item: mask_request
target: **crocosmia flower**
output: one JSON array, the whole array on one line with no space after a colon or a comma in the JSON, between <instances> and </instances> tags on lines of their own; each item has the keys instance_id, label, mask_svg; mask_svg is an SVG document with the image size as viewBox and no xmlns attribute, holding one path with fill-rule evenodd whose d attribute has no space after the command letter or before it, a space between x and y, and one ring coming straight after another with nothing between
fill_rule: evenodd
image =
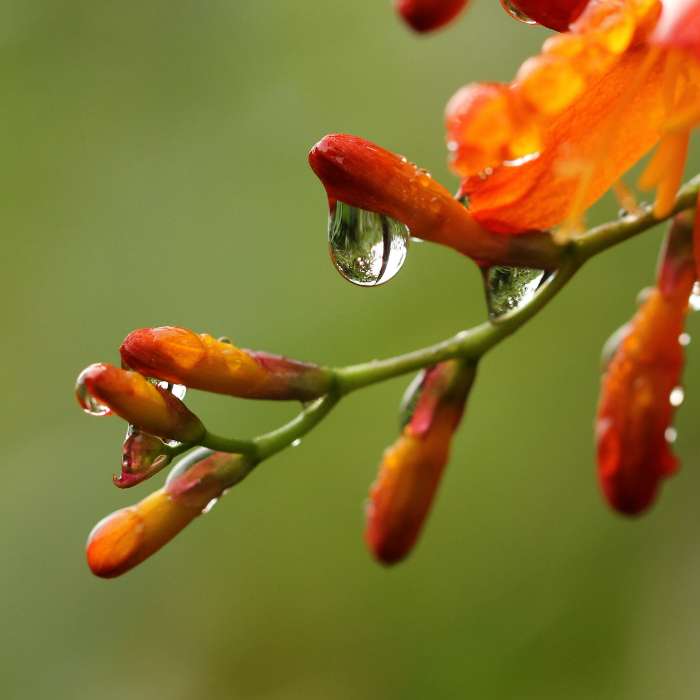
<instances>
[{"instance_id":1,"label":"crocosmia flower","mask_svg":"<svg viewBox=\"0 0 700 700\"><path fill-rule=\"evenodd\" d=\"M267 353L239 349L226 340L217 340L206 334L199 335L182 327L163 327L136 330L127 337L121 347L122 360L127 366L151 377L197 389L234 396L257 399L292 399L308 401L327 393L332 383L332 373L326 368Z\"/></svg>"},{"instance_id":2,"label":"crocosmia flower","mask_svg":"<svg viewBox=\"0 0 700 700\"><path fill-rule=\"evenodd\" d=\"M80 386L84 386L95 401L104 406L143 432L165 439L195 444L205 432L205 428L197 416L190 411L181 400L166 390L150 382L140 373L118 368L108 364L98 363L90 366L79 376ZM84 404L83 392L80 387L77 392L79 401Z\"/></svg>"},{"instance_id":3,"label":"crocosmia flower","mask_svg":"<svg viewBox=\"0 0 700 700\"><path fill-rule=\"evenodd\" d=\"M673 413L684 397L679 382L683 364L683 347L680 340L688 307L688 300L696 279L691 238L692 221L686 212L674 221L658 273L657 285L648 295L635 316L625 329L604 375L596 421L598 476L603 493L610 504L619 511L629 515L640 513L653 502L660 481L674 473L677 467L677 460L670 449L674 434L671 427Z\"/></svg>"},{"instance_id":4,"label":"crocosmia flower","mask_svg":"<svg viewBox=\"0 0 700 700\"><path fill-rule=\"evenodd\" d=\"M418 32L425 32L437 29L451 22L465 7L469 0L394 0L397 11L410 27Z\"/></svg>"},{"instance_id":5,"label":"crocosmia flower","mask_svg":"<svg viewBox=\"0 0 700 700\"><path fill-rule=\"evenodd\" d=\"M404 558L411 550L418 537L435 495L444 468L448 459L452 437L461 420L467 396L475 376L476 368L453 359L426 370L420 389L420 394L412 415L397 442L385 451L377 480L372 486L366 513L365 539L374 556L384 564L393 564Z\"/></svg>"},{"instance_id":6,"label":"crocosmia flower","mask_svg":"<svg viewBox=\"0 0 700 700\"><path fill-rule=\"evenodd\" d=\"M662 6L658 0L613 0L589 3L567 31L547 39L541 54L525 61L511 84L476 84L465 87L454 96L446 108L447 139L452 169L462 177L461 194L468 196L470 211L478 222L492 231L506 233L548 229L579 215L663 137L664 142L640 185L659 189L655 212L659 217L668 214L680 180L688 132L698 122L700 72L680 33L664 30ZM685 50L680 53L670 48L681 44ZM695 5L696 1L679 3L685 8ZM699 28L691 30L694 37L700 36Z\"/></svg>"},{"instance_id":7,"label":"crocosmia flower","mask_svg":"<svg viewBox=\"0 0 700 700\"><path fill-rule=\"evenodd\" d=\"M155 553L205 510L229 488L246 475L252 466L243 456L215 452L192 466L185 460L176 468L165 486L133 506L116 511L97 524L89 536L87 546L87 560L93 574L105 578L112 578L127 572Z\"/></svg>"}]
</instances>

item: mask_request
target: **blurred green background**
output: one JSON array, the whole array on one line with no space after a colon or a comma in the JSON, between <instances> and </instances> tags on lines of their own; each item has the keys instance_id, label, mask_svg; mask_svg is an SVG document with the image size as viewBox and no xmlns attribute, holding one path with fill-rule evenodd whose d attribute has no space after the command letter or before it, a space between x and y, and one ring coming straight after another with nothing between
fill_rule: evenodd
<instances>
[{"instance_id":1,"label":"blurred green background","mask_svg":"<svg viewBox=\"0 0 700 700\"><path fill-rule=\"evenodd\" d=\"M0 495L0 695L13 700L235 699L258 700L696 700L700 691L700 473L698 348L691 342L677 447L683 466L648 516L629 522L604 506L594 479L592 425L599 383L598 354L606 338L633 314L637 290L651 283L661 232L657 229L591 262L549 308L484 360L432 517L414 555L391 571L374 564L362 542L363 503L383 451L397 436L396 408L408 377L350 396L301 445L274 458L146 564L117 580L94 579L84 562L84 542L94 522L152 491L150 483L127 493L111 487L126 426L116 418L96 420L82 414L72 393L76 375L90 362L118 362L118 345L133 328L172 324L231 338L240 345L337 366L392 355L435 342L485 319L477 268L450 250L413 244L403 271L387 286L365 290L342 281L327 256L325 192L305 162L309 148L327 133L345 131L371 140L427 168L452 191L458 185L445 166L441 109L454 91L470 80L508 80L548 33L513 22L494 0L479 0L461 22L430 38L411 35L384 2L167 1L4 0L0 1L2 292L1 357L3 456ZM294 415L294 408L189 393L188 402L214 431L244 437L270 430ZM614 217L616 205L606 199L593 219ZM700 320L692 317L689 331L700 338ZM697 150L688 170L700 167Z\"/></svg>"}]
</instances>

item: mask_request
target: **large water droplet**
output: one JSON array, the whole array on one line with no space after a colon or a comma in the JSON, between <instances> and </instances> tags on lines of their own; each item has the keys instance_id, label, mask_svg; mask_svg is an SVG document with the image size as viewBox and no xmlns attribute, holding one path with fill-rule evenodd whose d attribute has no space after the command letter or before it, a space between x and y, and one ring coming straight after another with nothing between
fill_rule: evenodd
<instances>
[{"instance_id":1,"label":"large water droplet","mask_svg":"<svg viewBox=\"0 0 700 700\"><path fill-rule=\"evenodd\" d=\"M78 377L76 383L76 395L81 406L86 413L93 416L105 416L112 413L111 409L97 401L89 392L85 383L85 376L91 368L87 367Z\"/></svg>"},{"instance_id":2,"label":"large water droplet","mask_svg":"<svg viewBox=\"0 0 700 700\"><path fill-rule=\"evenodd\" d=\"M338 271L349 281L362 286L373 286L386 282L395 276L402 266L406 256L409 237L409 230L403 223L375 212L358 209L337 200L331 208L329 219L328 236L331 257Z\"/></svg>"},{"instance_id":3,"label":"large water droplet","mask_svg":"<svg viewBox=\"0 0 700 700\"><path fill-rule=\"evenodd\" d=\"M516 267L499 267L484 268L483 272L488 309L491 318L497 318L530 302L545 279L545 270Z\"/></svg>"},{"instance_id":4,"label":"large water droplet","mask_svg":"<svg viewBox=\"0 0 700 700\"><path fill-rule=\"evenodd\" d=\"M519 21L526 24L532 25L539 24L523 12L517 7L509 0L501 0L501 4L508 14L509 14L514 18Z\"/></svg>"}]
</instances>

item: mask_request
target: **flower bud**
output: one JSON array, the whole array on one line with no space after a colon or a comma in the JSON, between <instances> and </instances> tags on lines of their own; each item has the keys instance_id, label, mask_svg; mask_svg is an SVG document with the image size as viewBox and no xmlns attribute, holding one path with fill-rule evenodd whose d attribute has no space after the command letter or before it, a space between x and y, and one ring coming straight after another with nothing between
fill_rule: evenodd
<instances>
[{"instance_id":1,"label":"flower bud","mask_svg":"<svg viewBox=\"0 0 700 700\"><path fill-rule=\"evenodd\" d=\"M653 502L661 480L673 474L677 468L677 460L669 446L673 439L672 417L683 396L680 379L684 358L680 339L695 278L693 253L690 238L692 223L686 214L674 218L657 276L657 285L643 302L614 353L603 379L595 426L596 430L598 476L602 491L611 506L620 512L630 515L641 513Z\"/></svg>"},{"instance_id":2,"label":"flower bud","mask_svg":"<svg viewBox=\"0 0 700 700\"><path fill-rule=\"evenodd\" d=\"M397 563L410 552L418 537L436 492L442 472L447 462L452 437L461 420L467 396L475 377L476 367L451 359L426 370L420 395L409 421L396 443L385 451L378 477L371 489L366 514L365 540L376 558L386 565Z\"/></svg>"},{"instance_id":3,"label":"flower bud","mask_svg":"<svg viewBox=\"0 0 700 700\"><path fill-rule=\"evenodd\" d=\"M418 32L428 32L439 28L451 22L463 9L470 0L394 0L397 11L411 28Z\"/></svg>"},{"instance_id":4,"label":"flower bud","mask_svg":"<svg viewBox=\"0 0 700 700\"><path fill-rule=\"evenodd\" d=\"M170 464L173 456L173 449L160 438L141 431L130 424L123 448L121 476L113 478L115 485L121 488L128 488L146 480Z\"/></svg>"},{"instance_id":5,"label":"flower bud","mask_svg":"<svg viewBox=\"0 0 700 700\"><path fill-rule=\"evenodd\" d=\"M331 208L337 200L359 209L373 212L396 219L408 227L411 236L450 247L474 259L485 263L553 269L558 266L558 253L548 236L518 236L496 235L478 224L467 208L424 171L403 158L361 138L333 133L325 137L314 146L309 155L310 165L325 187Z\"/></svg>"},{"instance_id":6,"label":"flower bud","mask_svg":"<svg viewBox=\"0 0 700 700\"><path fill-rule=\"evenodd\" d=\"M141 374L101 363L92 365L80 374L85 387L94 399L142 431L164 439L196 444L206 429L197 416L187 409L183 402L168 391L151 383Z\"/></svg>"},{"instance_id":7,"label":"flower bud","mask_svg":"<svg viewBox=\"0 0 700 700\"><path fill-rule=\"evenodd\" d=\"M191 460L183 460L184 466L178 465L174 478L169 479L165 486L133 506L116 511L98 523L89 535L87 546L87 561L93 573L103 578L112 578L120 575L135 567L156 552L206 509L208 505L249 472L252 467L251 463L240 455L206 451L207 456L193 465Z\"/></svg>"},{"instance_id":8,"label":"flower bud","mask_svg":"<svg viewBox=\"0 0 700 700\"><path fill-rule=\"evenodd\" d=\"M319 397L328 392L333 380L332 372L326 368L267 353L239 349L228 342L216 340L207 334L198 335L184 328L168 326L132 331L121 346L121 356L126 365L152 377L206 391L240 397L256 399L281 399L307 401Z\"/></svg>"}]
</instances>

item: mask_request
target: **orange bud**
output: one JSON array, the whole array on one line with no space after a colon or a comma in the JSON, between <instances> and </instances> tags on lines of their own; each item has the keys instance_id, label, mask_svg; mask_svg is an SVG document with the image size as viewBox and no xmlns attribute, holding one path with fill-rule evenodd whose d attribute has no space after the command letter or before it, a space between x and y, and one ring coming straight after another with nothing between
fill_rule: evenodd
<instances>
[{"instance_id":1,"label":"orange bud","mask_svg":"<svg viewBox=\"0 0 700 700\"><path fill-rule=\"evenodd\" d=\"M89 536L87 546L87 561L93 573L103 578L112 578L120 575L135 567L160 549L234 484L241 480L253 466L243 456L207 451L204 460L200 451L180 462L164 487L150 495L137 504L112 513L95 526Z\"/></svg>"},{"instance_id":2,"label":"orange bud","mask_svg":"<svg viewBox=\"0 0 700 700\"><path fill-rule=\"evenodd\" d=\"M125 340L121 347L121 356L126 365L149 376L197 389L234 396L258 399L283 399L307 401L327 393L332 383L332 373L326 368L266 353L242 350L223 340L216 340L207 334L198 335L184 328L168 326L133 331Z\"/></svg>"},{"instance_id":3,"label":"orange bud","mask_svg":"<svg viewBox=\"0 0 700 700\"><path fill-rule=\"evenodd\" d=\"M444 468L448 459L451 439L460 422L467 396L475 377L476 368L452 359L426 370L419 398L412 416L396 443L385 451L378 477L371 489L366 514L365 540L376 558L384 564L393 564L401 560L410 552L418 537L433 500Z\"/></svg>"},{"instance_id":4,"label":"orange bud","mask_svg":"<svg viewBox=\"0 0 700 700\"><path fill-rule=\"evenodd\" d=\"M677 460L670 448L673 437L670 433L673 413L684 397L679 382L683 364L683 350L680 339L695 278L693 254L690 239L692 224L685 213L674 219L664 256L659 268L657 287L651 291L626 329L624 335L609 364L603 380L596 421L598 475L601 488L608 502L620 512L631 515L640 513L653 503L660 481L676 472Z\"/></svg>"},{"instance_id":5,"label":"orange bud","mask_svg":"<svg viewBox=\"0 0 700 700\"><path fill-rule=\"evenodd\" d=\"M81 374L79 380L94 399L142 431L165 439L196 443L206 430L198 417L186 408L183 402L169 392L151 383L142 375L137 372L120 369L111 365L98 363L90 366ZM78 387L77 392L82 405L81 397L85 392Z\"/></svg>"},{"instance_id":6,"label":"orange bud","mask_svg":"<svg viewBox=\"0 0 700 700\"><path fill-rule=\"evenodd\" d=\"M461 12L469 0L394 0L397 11L412 29L418 32L428 32L439 28L449 23Z\"/></svg>"}]
</instances>

